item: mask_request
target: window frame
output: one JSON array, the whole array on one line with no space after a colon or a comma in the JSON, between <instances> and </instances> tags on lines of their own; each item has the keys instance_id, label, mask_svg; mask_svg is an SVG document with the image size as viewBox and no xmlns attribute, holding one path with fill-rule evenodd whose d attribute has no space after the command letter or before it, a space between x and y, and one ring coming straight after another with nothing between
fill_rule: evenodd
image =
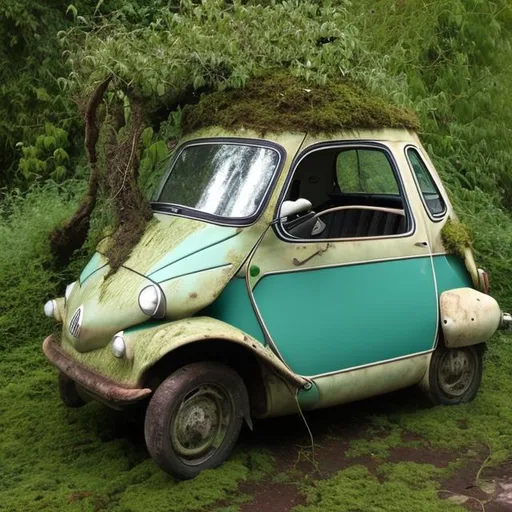
<instances>
[{"instance_id":1,"label":"window frame","mask_svg":"<svg viewBox=\"0 0 512 512\"><path fill-rule=\"evenodd\" d=\"M416 232L416 221L399 167L391 149L385 144L370 140L359 140L322 142L309 146L295 157L290 166L290 170L279 196L274 213L274 224L273 228L275 233L278 238L286 242L299 243L346 242L401 238L407 238L413 236ZM396 235L386 235L367 237L325 238L312 239L292 238L283 228L281 222L278 222L280 208L288 193L294 176L298 167L304 158L314 152L332 148L377 149L383 151L388 160L397 183L399 194L403 201L406 220L410 220L410 227L407 232Z\"/></svg>"},{"instance_id":2,"label":"window frame","mask_svg":"<svg viewBox=\"0 0 512 512\"><path fill-rule=\"evenodd\" d=\"M425 161L420 149L416 146L412 144L409 144L404 147L404 154L414 181L423 206L429 218L434 222L441 222L446 216L448 209L448 204L446 199L438 185ZM409 149L415 151L420 160L427 172L432 182L435 189L442 200L444 207L443 211L438 214L433 214L428 207L422 190L418 180L408 153Z\"/></svg>"},{"instance_id":3,"label":"window frame","mask_svg":"<svg viewBox=\"0 0 512 512\"><path fill-rule=\"evenodd\" d=\"M204 221L223 226L230 226L245 227L254 224L259 218L265 209L282 171L287 154L285 148L279 144L268 140L238 137L210 137L208 138L192 139L183 143L175 150L170 162L169 167L155 191L153 198L159 197L174 167L182 152L189 147L214 144L221 145L231 144L257 147L274 150L279 158L272 176L262 197L261 203L252 215L244 217L226 217L205 212L189 206L152 200L150 205L154 213L172 215Z\"/></svg>"}]
</instances>

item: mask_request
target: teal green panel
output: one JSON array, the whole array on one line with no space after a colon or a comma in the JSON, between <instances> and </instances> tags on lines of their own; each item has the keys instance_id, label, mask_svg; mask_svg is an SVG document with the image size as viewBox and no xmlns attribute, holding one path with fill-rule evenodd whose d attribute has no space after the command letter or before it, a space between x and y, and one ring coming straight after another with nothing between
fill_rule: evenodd
<instances>
[{"instance_id":1,"label":"teal green panel","mask_svg":"<svg viewBox=\"0 0 512 512\"><path fill-rule=\"evenodd\" d=\"M283 358L293 371L302 375L316 375L387 360L432 349L436 331L437 305L430 257L425 257L336 267L268 275L259 282L254 291L256 302L266 325Z\"/></svg>"},{"instance_id":2,"label":"teal green panel","mask_svg":"<svg viewBox=\"0 0 512 512\"><path fill-rule=\"evenodd\" d=\"M195 232L187 237L175 248L150 269L147 274L153 281L160 282L185 274L199 271L221 265L231 263L227 254L230 249L237 247L239 231L235 228L217 226L205 224L205 228Z\"/></svg>"},{"instance_id":3,"label":"teal green panel","mask_svg":"<svg viewBox=\"0 0 512 512\"><path fill-rule=\"evenodd\" d=\"M99 268L106 263L106 259L96 252L89 261L82 271L79 278L80 283L83 284L85 280Z\"/></svg>"},{"instance_id":4,"label":"teal green panel","mask_svg":"<svg viewBox=\"0 0 512 512\"><path fill-rule=\"evenodd\" d=\"M233 278L215 301L215 302L199 313L202 315L209 316L225 322L238 328L264 344L265 339L262 331L251 304L247 291L245 279L241 278Z\"/></svg>"},{"instance_id":5,"label":"teal green panel","mask_svg":"<svg viewBox=\"0 0 512 512\"><path fill-rule=\"evenodd\" d=\"M438 290L438 295L447 290L464 287L473 287L472 280L461 257L450 255L434 256L434 266L436 275Z\"/></svg>"}]
</instances>

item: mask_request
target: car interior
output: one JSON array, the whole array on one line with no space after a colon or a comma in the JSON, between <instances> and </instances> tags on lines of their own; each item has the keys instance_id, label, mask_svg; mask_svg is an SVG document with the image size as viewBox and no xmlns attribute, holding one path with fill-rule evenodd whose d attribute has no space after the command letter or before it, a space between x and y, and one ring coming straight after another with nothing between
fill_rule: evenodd
<instances>
[{"instance_id":1,"label":"car interior","mask_svg":"<svg viewBox=\"0 0 512 512\"><path fill-rule=\"evenodd\" d=\"M329 147L312 151L303 158L297 167L285 199L291 201L301 198L309 200L312 206L310 210L287 218L282 223L283 228L287 234L294 238L305 239L334 239L389 236L397 235L407 232L410 222L406 211L405 204L391 161L385 151L371 147Z\"/></svg>"}]
</instances>

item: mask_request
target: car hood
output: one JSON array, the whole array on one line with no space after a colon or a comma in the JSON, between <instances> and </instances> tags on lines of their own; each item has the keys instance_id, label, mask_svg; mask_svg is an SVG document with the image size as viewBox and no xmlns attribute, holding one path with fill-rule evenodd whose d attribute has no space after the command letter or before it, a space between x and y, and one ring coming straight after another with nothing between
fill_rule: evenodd
<instances>
[{"instance_id":1,"label":"car hood","mask_svg":"<svg viewBox=\"0 0 512 512\"><path fill-rule=\"evenodd\" d=\"M220 226L189 218L157 214L149 224L142 238L132 251L129 258L117 272L109 276L108 259L103 252L109 241L100 244L96 253L81 273L78 285L74 287L67 305L64 331L75 348L83 352L105 346L116 332L132 327L148 320L139 308L138 295L143 288L151 284L158 284L167 298L166 318L177 319L191 315L213 302L230 280L238 271L264 229L260 224L245 228L229 226ZM78 338L70 335L69 328L73 315L82 307L82 324Z\"/></svg>"}]
</instances>

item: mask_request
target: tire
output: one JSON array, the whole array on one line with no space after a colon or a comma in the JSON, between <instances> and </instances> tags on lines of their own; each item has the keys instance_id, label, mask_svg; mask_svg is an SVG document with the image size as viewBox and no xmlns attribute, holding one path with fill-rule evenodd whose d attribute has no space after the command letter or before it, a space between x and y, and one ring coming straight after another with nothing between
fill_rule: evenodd
<instances>
[{"instance_id":1,"label":"tire","mask_svg":"<svg viewBox=\"0 0 512 512\"><path fill-rule=\"evenodd\" d=\"M237 441L242 425L243 413L248 403L247 391L243 381L237 372L225 365L214 362L201 362L184 366L163 381L155 392L148 405L145 421L145 437L148 451L159 467L176 478L184 480L194 478L203 470L218 467L229 457Z\"/></svg>"},{"instance_id":2,"label":"tire","mask_svg":"<svg viewBox=\"0 0 512 512\"><path fill-rule=\"evenodd\" d=\"M436 405L456 405L472 401L477 394L481 383L483 368L483 359L484 345L453 348L448 348L440 343L432 355L429 369L427 393L431 401Z\"/></svg>"},{"instance_id":3,"label":"tire","mask_svg":"<svg viewBox=\"0 0 512 512\"><path fill-rule=\"evenodd\" d=\"M79 392L76 382L69 377L61 371L59 373L58 380L59 392L61 400L67 407L72 408L78 408L83 406L87 403L82 397Z\"/></svg>"}]
</instances>

